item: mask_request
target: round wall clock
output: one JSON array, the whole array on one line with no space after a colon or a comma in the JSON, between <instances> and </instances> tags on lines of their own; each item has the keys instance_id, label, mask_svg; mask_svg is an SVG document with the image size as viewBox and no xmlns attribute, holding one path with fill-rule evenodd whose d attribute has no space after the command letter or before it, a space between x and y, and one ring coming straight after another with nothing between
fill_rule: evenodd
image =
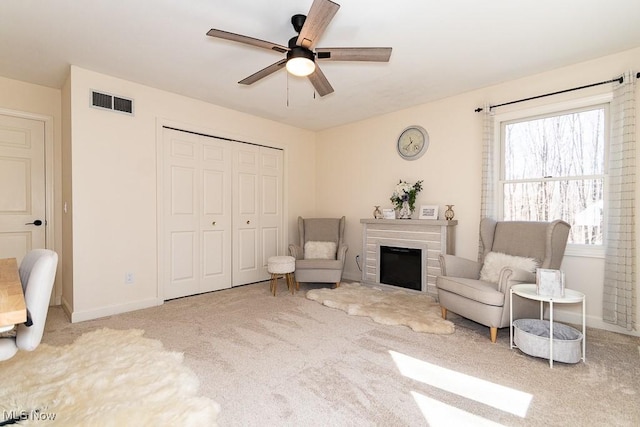
<instances>
[{"instance_id":1,"label":"round wall clock","mask_svg":"<svg viewBox=\"0 0 640 427\"><path fill-rule=\"evenodd\" d=\"M403 158L407 160L414 160L419 158L427 151L429 144L429 137L427 132L422 126L413 125L404 129L398 138L397 147L398 154Z\"/></svg>"}]
</instances>

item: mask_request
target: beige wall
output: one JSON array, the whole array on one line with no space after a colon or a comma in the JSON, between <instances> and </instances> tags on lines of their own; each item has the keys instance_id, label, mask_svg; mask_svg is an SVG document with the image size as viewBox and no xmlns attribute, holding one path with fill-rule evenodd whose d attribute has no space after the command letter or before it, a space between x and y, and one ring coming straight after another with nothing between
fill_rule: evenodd
<instances>
[{"instance_id":1,"label":"beige wall","mask_svg":"<svg viewBox=\"0 0 640 427\"><path fill-rule=\"evenodd\" d=\"M71 143L73 203L71 210L73 220L73 320L78 321L158 304L157 222L156 207L156 141L158 126L165 122L199 132L277 147L284 149L287 168L285 172L286 212L290 217L286 230L295 232L295 216L309 214L315 210L315 194L308 189L315 188L315 133L280 124L145 86L72 66L70 82L71 112ZM90 90L97 90L133 99L135 114L131 116L90 107ZM124 283L125 272L134 272L134 285Z\"/></svg>"},{"instance_id":2,"label":"beige wall","mask_svg":"<svg viewBox=\"0 0 640 427\"><path fill-rule=\"evenodd\" d=\"M374 205L390 206L389 198L397 179L426 181L416 204L438 204L442 216L444 204L453 204L459 224L457 232L457 254L469 258L476 257L480 185L480 136L481 116L472 111L484 103L497 103L609 79L628 69L640 70L640 48L615 55L479 90L318 133L302 130L76 67L71 67L70 76L61 90L42 87L0 77L0 107L52 117L55 161L55 248L62 256L62 285L55 290L76 321L157 304L156 134L159 123L167 121L196 131L285 148L285 195L288 241L297 239L295 217L347 215L346 239L350 247L344 278L360 280L354 257L361 253L361 218L371 218ZM568 286L586 292L590 326L613 329L601 322L603 259L567 257L564 263ZM430 133L431 145L426 155L414 162L403 161L396 155L395 144L399 132L409 124L422 124ZM135 99L135 117L90 108L89 95L91 88ZM602 87L528 103L525 107L599 93L608 88ZM136 284L124 285L124 271L134 271ZM564 312L565 319L576 320L576 309ZM62 214L63 193L69 212Z\"/></svg>"},{"instance_id":3,"label":"beige wall","mask_svg":"<svg viewBox=\"0 0 640 427\"><path fill-rule=\"evenodd\" d=\"M477 258L480 197L481 158L481 115L473 111L485 103L495 104L611 79L629 69L640 70L640 48L619 54L467 93L325 131L319 133L317 157L317 202L319 215L333 216L347 215L346 238L350 248L344 277L356 280L360 279L360 272L356 266L355 257L362 252L360 218L371 218L374 206L391 207L389 198L397 181L401 179L413 182L424 179L424 188L415 204L439 204L441 218L446 204L453 204L458 222L456 243L458 255L473 259ZM566 257L563 267L566 273L567 286L586 292L589 325L605 328L610 327L601 321L602 305L603 260L599 258ZM431 144L427 154L415 161L404 161L396 153L396 140L402 129L411 124L423 125L429 133ZM513 110L595 94L610 90L610 85L512 106ZM578 307L572 307L561 314L568 320L577 320ZM496 111L502 113L510 110L502 107Z\"/></svg>"},{"instance_id":4,"label":"beige wall","mask_svg":"<svg viewBox=\"0 0 640 427\"><path fill-rule=\"evenodd\" d=\"M52 216L48 219L53 225L53 239L47 241L47 246L61 254L61 235L62 231L60 214L61 196L59 191L61 180L60 170L61 148L61 94L59 90L31 84L11 79L0 77L0 108L11 112L22 113L47 120L46 126L52 126L52 129L45 129L48 141L51 146L51 151L46 153L52 155L53 172L53 203ZM54 303L59 304L62 292L62 271L58 268L52 299Z\"/></svg>"}]
</instances>

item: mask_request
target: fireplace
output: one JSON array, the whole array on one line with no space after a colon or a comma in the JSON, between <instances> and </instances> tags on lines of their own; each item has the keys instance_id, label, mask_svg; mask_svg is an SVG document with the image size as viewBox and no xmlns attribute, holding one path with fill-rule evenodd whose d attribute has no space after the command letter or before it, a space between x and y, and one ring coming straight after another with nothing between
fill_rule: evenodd
<instances>
[{"instance_id":1,"label":"fireplace","mask_svg":"<svg viewBox=\"0 0 640 427\"><path fill-rule=\"evenodd\" d=\"M362 283L373 285L390 282L390 279L381 280L381 247L406 248L419 250L421 254L420 269L420 287L414 287L437 298L436 278L440 273L439 254L455 254L455 228L458 221L428 220L407 220L361 219L360 221L363 226L363 236L362 251L364 261L362 271ZM389 272L385 266L385 274Z\"/></svg>"},{"instance_id":2,"label":"fireplace","mask_svg":"<svg viewBox=\"0 0 640 427\"><path fill-rule=\"evenodd\" d=\"M385 246L380 246L380 283L397 286L418 291L422 290L422 249Z\"/></svg>"}]
</instances>

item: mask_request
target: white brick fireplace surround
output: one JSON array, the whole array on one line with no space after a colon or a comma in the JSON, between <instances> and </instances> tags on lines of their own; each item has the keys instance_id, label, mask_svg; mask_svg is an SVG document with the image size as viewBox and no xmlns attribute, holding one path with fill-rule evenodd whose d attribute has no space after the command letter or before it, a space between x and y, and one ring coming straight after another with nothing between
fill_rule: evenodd
<instances>
[{"instance_id":1,"label":"white brick fireplace surround","mask_svg":"<svg viewBox=\"0 0 640 427\"><path fill-rule=\"evenodd\" d=\"M380 246L403 248L421 249L422 264L421 290L432 296L437 297L435 282L436 277L440 274L439 254L455 254L455 228L457 220L448 221L444 220L414 220L398 219L394 220L376 219L361 219L360 221L363 225L363 252L362 283L374 285L380 284Z\"/></svg>"}]
</instances>

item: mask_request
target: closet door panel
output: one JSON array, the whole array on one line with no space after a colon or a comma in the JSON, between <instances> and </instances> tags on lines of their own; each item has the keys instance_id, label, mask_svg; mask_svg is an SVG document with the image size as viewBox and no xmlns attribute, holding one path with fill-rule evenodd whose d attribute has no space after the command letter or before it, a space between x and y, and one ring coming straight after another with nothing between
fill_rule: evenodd
<instances>
[{"instance_id":1,"label":"closet door panel","mask_svg":"<svg viewBox=\"0 0 640 427\"><path fill-rule=\"evenodd\" d=\"M201 151L201 192L199 196L201 203L200 219L201 247L200 259L201 265L200 292L205 292L228 288L231 286L232 269L231 262L232 207L231 201L232 178L231 174L232 160L231 144L227 141L200 135Z\"/></svg>"},{"instance_id":2,"label":"closet door panel","mask_svg":"<svg viewBox=\"0 0 640 427\"><path fill-rule=\"evenodd\" d=\"M260 223L262 239L263 264L266 272L267 261L270 256L286 254L283 242L282 229L283 216L282 212L283 200L282 190L283 186L283 151L265 147L260 147L260 180L261 184L260 193L261 202L260 219Z\"/></svg>"},{"instance_id":3,"label":"closet door panel","mask_svg":"<svg viewBox=\"0 0 640 427\"><path fill-rule=\"evenodd\" d=\"M225 191L225 184L228 180L223 172L214 170L205 170L203 176L203 195L202 230L203 266L202 277L205 282L217 279L222 286L225 275L230 285L230 266L225 267L229 258L230 244L230 224L224 224L224 214L226 202L223 196L229 191ZM219 287L213 283L211 291Z\"/></svg>"},{"instance_id":4,"label":"closet door panel","mask_svg":"<svg viewBox=\"0 0 640 427\"><path fill-rule=\"evenodd\" d=\"M169 299L183 293L196 293L198 290L198 281L196 275L197 261L195 256L196 252L196 234L190 231L185 231L181 232L175 232L171 233L171 253L176 255L171 258L171 279L172 289L174 293L169 295Z\"/></svg>"},{"instance_id":5,"label":"closet door panel","mask_svg":"<svg viewBox=\"0 0 640 427\"><path fill-rule=\"evenodd\" d=\"M163 230L161 234L164 250L160 273L164 283L164 300L231 287L231 281L231 183L231 151L229 142L190 133L163 129Z\"/></svg>"},{"instance_id":6,"label":"closet door panel","mask_svg":"<svg viewBox=\"0 0 640 427\"><path fill-rule=\"evenodd\" d=\"M225 239L224 232L216 231L207 231L203 233L203 261L203 278L208 279L222 275L225 273L224 258L219 255L225 252Z\"/></svg>"},{"instance_id":7,"label":"closet door panel","mask_svg":"<svg viewBox=\"0 0 640 427\"><path fill-rule=\"evenodd\" d=\"M193 293L197 292L199 285L197 279L198 262L197 255L197 235L195 231L196 225L196 209L194 196L195 188L195 167L173 166L171 170L171 215L172 219L171 244L171 261L170 265L171 271L171 282L174 288L172 296L180 296L182 292Z\"/></svg>"},{"instance_id":8,"label":"closet door panel","mask_svg":"<svg viewBox=\"0 0 640 427\"><path fill-rule=\"evenodd\" d=\"M278 251L280 239L280 232L278 227L262 227L261 237L262 243L262 253L261 262L263 266L267 266L268 258L270 257L279 255Z\"/></svg>"},{"instance_id":9,"label":"closet door panel","mask_svg":"<svg viewBox=\"0 0 640 427\"><path fill-rule=\"evenodd\" d=\"M170 174L171 184L171 215L176 216L176 220L184 219L195 214L195 177L196 171L194 167L172 166Z\"/></svg>"},{"instance_id":10,"label":"closet door panel","mask_svg":"<svg viewBox=\"0 0 640 427\"><path fill-rule=\"evenodd\" d=\"M271 176L262 176L262 191L261 195L262 205L262 215L278 215L280 212L280 207L278 206L279 196L279 181L277 177Z\"/></svg>"},{"instance_id":11,"label":"closet door panel","mask_svg":"<svg viewBox=\"0 0 640 427\"><path fill-rule=\"evenodd\" d=\"M260 219L259 212L259 147L246 144L235 144L234 149L234 160L233 169L234 181L233 185L234 189L234 227L233 286L264 280L259 263L260 255L259 223Z\"/></svg>"},{"instance_id":12,"label":"closet door panel","mask_svg":"<svg viewBox=\"0 0 640 427\"><path fill-rule=\"evenodd\" d=\"M255 229L252 228L239 229L238 236L239 255L238 264L238 269L240 273L252 273L257 267L257 251L256 251L258 240Z\"/></svg>"},{"instance_id":13,"label":"closet door panel","mask_svg":"<svg viewBox=\"0 0 640 427\"><path fill-rule=\"evenodd\" d=\"M238 214L244 216L256 217L258 213L257 210L257 196L258 190L257 175L254 173L243 172L238 174L238 183L236 196L238 199Z\"/></svg>"},{"instance_id":14,"label":"closet door panel","mask_svg":"<svg viewBox=\"0 0 640 427\"><path fill-rule=\"evenodd\" d=\"M203 173L203 215L224 215L224 210L225 200L218 195L224 195L225 191L224 187L225 181L224 173L220 171L210 170L205 170Z\"/></svg>"},{"instance_id":15,"label":"closet door panel","mask_svg":"<svg viewBox=\"0 0 640 427\"><path fill-rule=\"evenodd\" d=\"M163 273L164 281L164 299L170 299L198 292L199 287L199 260L198 249L199 245L197 187L198 163L197 154L198 136L172 132L165 132L164 137L165 158L164 189L164 211L165 231L163 235L165 244L164 269Z\"/></svg>"}]
</instances>

